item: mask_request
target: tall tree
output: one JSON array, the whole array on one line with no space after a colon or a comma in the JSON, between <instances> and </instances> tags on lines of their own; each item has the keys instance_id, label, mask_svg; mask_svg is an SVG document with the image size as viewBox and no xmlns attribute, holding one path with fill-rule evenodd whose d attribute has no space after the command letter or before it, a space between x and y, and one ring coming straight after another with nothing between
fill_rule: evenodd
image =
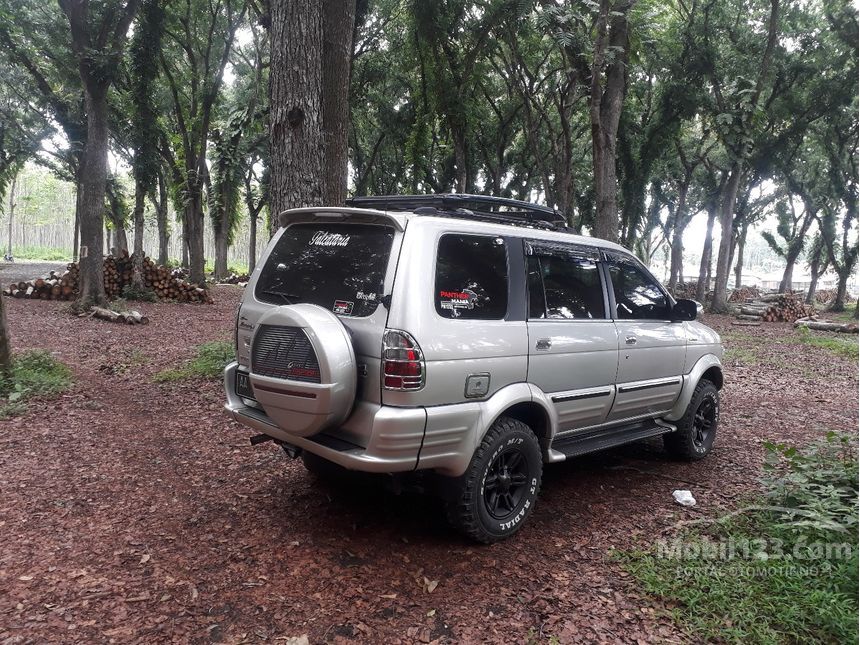
<instances>
[{"instance_id":1,"label":"tall tree","mask_svg":"<svg viewBox=\"0 0 860 645\"><path fill-rule=\"evenodd\" d=\"M161 161L158 148L160 133L158 121L158 109L154 98L155 84L158 74L158 51L160 50L164 19L163 0L142 0L140 15L130 48L129 80L132 107L131 126L131 139L134 151L132 168L135 182L135 198L133 215L134 229L134 247L133 278L134 286L139 290L143 290L144 226L144 209L146 197L153 189L157 180Z\"/></svg>"},{"instance_id":2,"label":"tall tree","mask_svg":"<svg viewBox=\"0 0 860 645\"><path fill-rule=\"evenodd\" d=\"M322 4L314 0L274 0L271 4L270 40L271 44L270 101L269 121L270 125L271 184L270 188L273 234L278 228L278 215L289 208L320 205L322 201L323 144L322 133Z\"/></svg>"},{"instance_id":3,"label":"tall tree","mask_svg":"<svg viewBox=\"0 0 860 645\"><path fill-rule=\"evenodd\" d=\"M616 148L618 127L627 86L627 67L630 47L629 14L636 0L618 0L612 4L609 0L601 0L595 30L594 52L592 65L590 95L590 118L592 137L592 150L596 211L593 234L597 237L617 242L619 234L619 218L617 208Z\"/></svg>"},{"instance_id":4,"label":"tall tree","mask_svg":"<svg viewBox=\"0 0 860 645\"><path fill-rule=\"evenodd\" d=\"M234 45L236 32L243 23L247 7L244 0L187 0L183 3L169 2L165 18L164 43L160 56L160 64L167 82L172 102L172 136L168 138L169 146L162 146L162 153L171 168L182 216L184 245L189 257L189 280L203 285L205 279L204 228L204 192L210 175L206 157L216 108L224 81L224 72Z\"/></svg>"},{"instance_id":5,"label":"tall tree","mask_svg":"<svg viewBox=\"0 0 860 645\"><path fill-rule=\"evenodd\" d=\"M722 231L717 262L715 286L711 302L711 310L721 312L727 310L727 287L731 261L732 226L739 187L748 160L751 154L754 129L762 109L761 97L770 79L770 74L779 32L780 0L770 0L769 10L762 13L751 12L740 4L731 11L723 6L722 12L712 11L705 19L705 30L715 27L724 30L710 33L707 52L713 56L708 73L716 115L714 119L720 137L731 157L731 163L720 199L719 223ZM758 20L764 17L767 25L767 34L764 40L750 28L739 40L733 26L740 20ZM750 60L750 51L761 49L760 57L749 76L739 76L743 59ZM715 18L713 23L707 24L714 13L726 21L721 22ZM725 35L721 43L714 43L721 32ZM728 52L721 51L726 47L732 47Z\"/></svg>"},{"instance_id":6,"label":"tall tree","mask_svg":"<svg viewBox=\"0 0 860 645\"><path fill-rule=\"evenodd\" d=\"M339 200L345 193L346 171L340 167L346 164L347 127L348 111L342 103L344 87L348 89L351 57L345 58L342 43L334 43L324 37L324 25L341 34L352 34L355 15L355 0L328 0L324 2L273 0L271 4L270 26L271 66L269 88L270 155L271 159L270 200L272 211L272 228L278 227L278 213L293 207L318 205L327 199ZM334 173L332 177L326 178L326 172ZM325 93L341 93L335 97Z\"/></svg>"},{"instance_id":7,"label":"tall tree","mask_svg":"<svg viewBox=\"0 0 860 645\"><path fill-rule=\"evenodd\" d=\"M107 182L108 130L108 93L118 73L128 30L138 8L139 0L114 0L92 5L86 0L59 0L60 6L68 19L71 32L72 53L77 63L84 94L87 119L87 137L81 171L80 220L81 240L79 278L79 300L84 305L104 302L105 298L102 270L103 250L103 212Z\"/></svg>"}]
</instances>

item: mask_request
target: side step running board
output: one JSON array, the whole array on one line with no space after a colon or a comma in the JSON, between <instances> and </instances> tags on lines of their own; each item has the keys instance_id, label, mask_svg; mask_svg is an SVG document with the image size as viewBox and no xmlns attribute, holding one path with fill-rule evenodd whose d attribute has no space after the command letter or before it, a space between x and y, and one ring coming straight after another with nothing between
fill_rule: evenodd
<instances>
[{"instance_id":1,"label":"side step running board","mask_svg":"<svg viewBox=\"0 0 860 645\"><path fill-rule=\"evenodd\" d=\"M574 457L622 445L674 431L674 427L668 424L659 424L653 420L647 422L613 428L596 430L585 433L562 437L552 442L552 450L562 454L567 458Z\"/></svg>"}]
</instances>

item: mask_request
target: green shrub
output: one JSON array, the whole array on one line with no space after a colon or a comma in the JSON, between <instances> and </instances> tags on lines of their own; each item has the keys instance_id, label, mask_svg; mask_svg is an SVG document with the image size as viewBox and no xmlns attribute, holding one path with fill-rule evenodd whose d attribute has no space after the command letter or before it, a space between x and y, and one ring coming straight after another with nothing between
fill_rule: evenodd
<instances>
[{"instance_id":1,"label":"green shrub","mask_svg":"<svg viewBox=\"0 0 860 645\"><path fill-rule=\"evenodd\" d=\"M14 356L11 377L0 384L0 392L5 395L0 397L0 418L6 418L23 412L29 399L55 396L65 391L71 386L72 376L70 369L65 365L57 360L47 350L31 350Z\"/></svg>"},{"instance_id":2,"label":"green shrub","mask_svg":"<svg viewBox=\"0 0 860 645\"><path fill-rule=\"evenodd\" d=\"M145 288L138 289L132 284L128 284L123 287L122 294L122 298L126 300L142 301L147 302L157 302L158 300L157 294L153 291Z\"/></svg>"},{"instance_id":3,"label":"green shrub","mask_svg":"<svg viewBox=\"0 0 860 645\"><path fill-rule=\"evenodd\" d=\"M61 249L46 247L33 246L31 247L25 247L13 248L13 255L16 259L39 260L54 262L72 262L72 256L71 249Z\"/></svg>"},{"instance_id":4,"label":"green shrub","mask_svg":"<svg viewBox=\"0 0 860 645\"><path fill-rule=\"evenodd\" d=\"M225 341L214 341L201 344L197 348L195 357L180 367L163 370L155 375L155 381L161 383L178 381L193 378L199 378L213 380L220 379L225 366L234 359L235 355L233 344Z\"/></svg>"},{"instance_id":5,"label":"green shrub","mask_svg":"<svg viewBox=\"0 0 860 645\"><path fill-rule=\"evenodd\" d=\"M830 434L825 441L816 443L803 450L767 443L766 475L763 481L765 493L751 505L704 526L700 523L686 528L669 540L660 540L647 551L619 553L623 565L639 579L646 591L676 604L673 614L695 641L759 643L857 642L858 583L858 528L857 457L856 442Z\"/></svg>"},{"instance_id":6,"label":"green shrub","mask_svg":"<svg viewBox=\"0 0 860 645\"><path fill-rule=\"evenodd\" d=\"M858 339L856 335L842 335L838 336L817 334L806 327L799 327L797 331L800 342L806 344L825 349L833 352L842 356L856 360L858 357Z\"/></svg>"}]
</instances>

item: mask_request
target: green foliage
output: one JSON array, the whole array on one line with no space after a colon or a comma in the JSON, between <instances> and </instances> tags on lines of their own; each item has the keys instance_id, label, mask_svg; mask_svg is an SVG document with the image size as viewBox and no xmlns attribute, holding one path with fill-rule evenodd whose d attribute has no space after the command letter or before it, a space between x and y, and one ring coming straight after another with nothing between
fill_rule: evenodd
<instances>
[{"instance_id":1,"label":"green foliage","mask_svg":"<svg viewBox=\"0 0 860 645\"><path fill-rule=\"evenodd\" d=\"M32 246L13 248L13 254L16 259L25 260L38 260L62 262L70 262L72 259L71 251L67 250L44 247Z\"/></svg>"},{"instance_id":2,"label":"green foliage","mask_svg":"<svg viewBox=\"0 0 860 645\"><path fill-rule=\"evenodd\" d=\"M51 353L45 350L32 350L13 356L11 382L0 383L0 398L0 419L21 414L26 408L27 401L36 398L48 399L65 391L71 387L72 379L71 369L54 358Z\"/></svg>"},{"instance_id":3,"label":"green foliage","mask_svg":"<svg viewBox=\"0 0 860 645\"><path fill-rule=\"evenodd\" d=\"M856 441L830 433L826 439L802 450L768 443L763 496L743 512L734 513L705 526L697 525L645 551L625 552L616 556L649 593L679 604L672 613L693 640L746 643L845 642L856 641L858 602L858 525L857 450Z\"/></svg>"},{"instance_id":4,"label":"green foliage","mask_svg":"<svg viewBox=\"0 0 860 645\"><path fill-rule=\"evenodd\" d=\"M858 340L856 335L851 334L847 334L839 336L825 335L821 333L812 331L804 326L797 329L797 336L802 343L825 349L844 357L856 360L858 357Z\"/></svg>"},{"instance_id":5,"label":"green foliage","mask_svg":"<svg viewBox=\"0 0 860 645\"><path fill-rule=\"evenodd\" d=\"M155 84L159 71L158 60L164 23L164 12L162 0L142 0L137 26L129 50L130 63L129 70L131 98L130 138L134 152L133 171L139 188L145 192L151 189L157 178L161 160L158 148L161 136L161 129L158 122L158 108L155 98Z\"/></svg>"},{"instance_id":6,"label":"green foliage","mask_svg":"<svg viewBox=\"0 0 860 645\"><path fill-rule=\"evenodd\" d=\"M154 380L158 383L166 383L198 378L212 380L220 379L224 369L228 363L235 359L235 350L232 343L224 341L213 341L199 345L196 349L196 356L180 367L167 369L156 374Z\"/></svg>"},{"instance_id":7,"label":"green foliage","mask_svg":"<svg viewBox=\"0 0 860 645\"><path fill-rule=\"evenodd\" d=\"M133 284L128 284L123 287L122 294L122 298L125 300L130 300L148 302L158 302L158 297L154 291L145 288L141 289L135 288Z\"/></svg>"},{"instance_id":8,"label":"green foliage","mask_svg":"<svg viewBox=\"0 0 860 645\"><path fill-rule=\"evenodd\" d=\"M236 262L230 262L228 265L228 272L239 275L248 274L249 272L247 265ZM205 265L205 273L210 274L214 272L214 264L212 261L208 261ZM176 264L178 267L178 262Z\"/></svg>"}]
</instances>

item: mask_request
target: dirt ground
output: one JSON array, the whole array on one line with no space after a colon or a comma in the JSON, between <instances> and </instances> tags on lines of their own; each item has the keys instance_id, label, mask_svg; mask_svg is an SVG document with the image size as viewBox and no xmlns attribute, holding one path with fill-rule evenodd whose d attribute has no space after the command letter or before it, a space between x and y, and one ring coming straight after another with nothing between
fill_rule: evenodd
<instances>
[{"instance_id":1,"label":"dirt ground","mask_svg":"<svg viewBox=\"0 0 860 645\"><path fill-rule=\"evenodd\" d=\"M765 440L805 443L831 430L857 433L857 362L797 341L787 324L748 329L730 326L729 318L706 319L723 333L728 347L720 433L713 454L701 464L681 464L666 459L657 441L547 467L541 499L527 526L513 540L487 547L472 545L447 528L438 503L416 494L396 495L371 485L322 486L273 444L249 447L249 432L224 416L219 382L155 385L152 375L191 356L196 343L231 338L239 287L217 287L214 305L140 304L152 323L135 327L71 318L57 302L6 300L15 350L45 346L75 369L75 388L56 400L33 403L25 416L0 422L0 643L83 642L277 642L306 634L311 642L549 642L669 642L689 640L669 618L667 608L645 597L613 559L609 550L646 545L680 520L715 514L756 490ZM690 510L675 504L671 494L675 488L690 488L699 504Z\"/></svg>"}]
</instances>

